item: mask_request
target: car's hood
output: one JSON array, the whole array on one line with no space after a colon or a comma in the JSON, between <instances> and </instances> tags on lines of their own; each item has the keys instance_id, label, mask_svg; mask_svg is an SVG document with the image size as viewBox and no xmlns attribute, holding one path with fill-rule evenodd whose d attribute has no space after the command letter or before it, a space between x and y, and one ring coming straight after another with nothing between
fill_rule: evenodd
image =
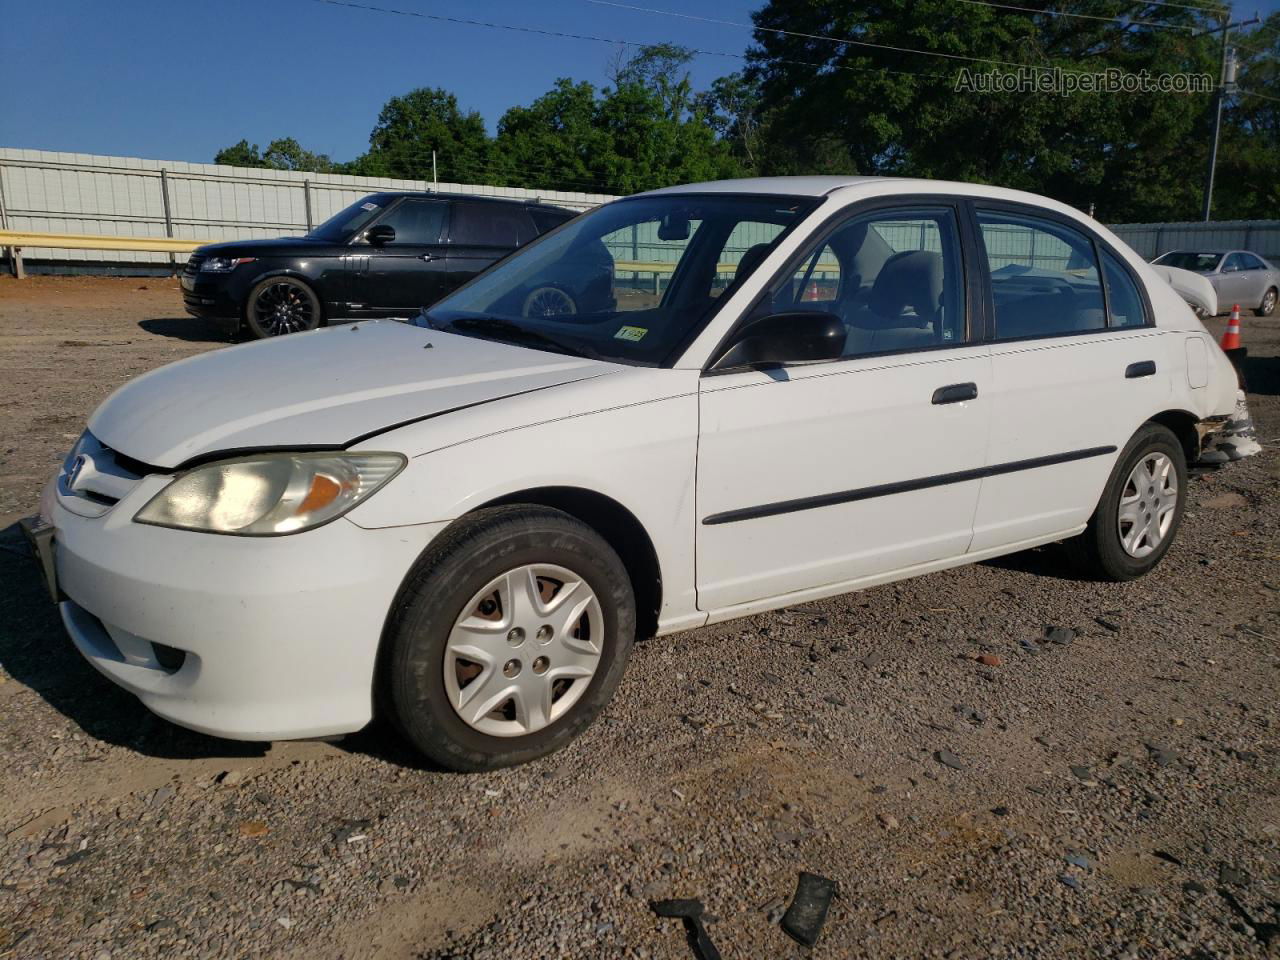
<instances>
[{"instance_id":1,"label":"car's hood","mask_svg":"<svg viewBox=\"0 0 1280 960\"><path fill-rule=\"evenodd\" d=\"M333 246L331 242L308 237L298 236L229 241L209 244L197 248L194 252L203 256L257 255L261 256L284 255L314 247Z\"/></svg>"},{"instance_id":2,"label":"car's hood","mask_svg":"<svg viewBox=\"0 0 1280 960\"><path fill-rule=\"evenodd\" d=\"M424 329L392 321L373 321L327 328L224 349L183 360L141 376L116 390L91 416L88 428L105 445L127 456L158 467L174 468L194 459L271 448L341 448L395 426L527 392L618 372L617 365Z\"/></svg>"}]
</instances>

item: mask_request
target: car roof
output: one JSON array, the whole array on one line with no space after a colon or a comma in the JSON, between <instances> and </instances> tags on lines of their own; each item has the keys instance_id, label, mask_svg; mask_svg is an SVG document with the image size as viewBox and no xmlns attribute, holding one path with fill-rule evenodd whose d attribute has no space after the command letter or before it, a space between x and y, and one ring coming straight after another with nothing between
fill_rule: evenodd
<instances>
[{"instance_id":1,"label":"car roof","mask_svg":"<svg viewBox=\"0 0 1280 960\"><path fill-rule=\"evenodd\" d=\"M527 206L545 207L560 212L573 212L567 208L539 199L501 197L433 191L389 191L377 191L368 195L394 199L409 197L415 197L452 200L461 200Z\"/></svg>"},{"instance_id":2,"label":"car roof","mask_svg":"<svg viewBox=\"0 0 1280 960\"><path fill-rule=\"evenodd\" d=\"M913 194L942 194L1021 203L1068 213L1077 217L1088 219L1084 213L1049 197L1018 190L982 184L919 178L901 178L874 176L839 175L835 176L786 176L734 179L682 185L664 188L637 195L649 197L670 194L748 194L821 197L837 195L844 200L853 200L863 196L909 196Z\"/></svg>"}]
</instances>

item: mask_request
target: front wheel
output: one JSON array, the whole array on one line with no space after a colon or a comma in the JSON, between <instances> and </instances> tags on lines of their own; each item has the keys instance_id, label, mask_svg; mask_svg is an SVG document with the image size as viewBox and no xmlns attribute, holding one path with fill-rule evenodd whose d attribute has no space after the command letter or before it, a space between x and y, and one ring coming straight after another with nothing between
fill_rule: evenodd
<instances>
[{"instance_id":1,"label":"front wheel","mask_svg":"<svg viewBox=\"0 0 1280 960\"><path fill-rule=\"evenodd\" d=\"M1263 317L1271 316L1276 309L1278 292L1276 288L1272 287L1265 294L1258 308L1255 308L1254 312L1256 316Z\"/></svg>"},{"instance_id":2,"label":"front wheel","mask_svg":"<svg viewBox=\"0 0 1280 960\"><path fill-rule=\"evenodd\" d=\"M1137 432L1120 456L1085 532L1074 541L1078 561L1085 573L1104 580L1127 581L1144 575L1156 566L1170 547L1180 524L1185 506L1187 475L1184 450L1176 437L1167 427L1149 422Z\"/></svg>"},{"instance_id":3,"label":"front wheel","mask_svg":"<svg viewBox=\"0 0 1280 960\"><path fill-rule=\"evenodd\" d=\"M265 278L251 290L246 303L246 320L249 331L256 339L261 339L314 329L320 325L322 317L320 301L312 289L304 282L287 276L278 276Z\"/></svg>"},{"instance_id":4,"label":"front wheel","mask_svg":"<svg viewBox=\"0 0 1280 960\"><path fill-rule=\"evenodd\" d=\"M435 763L459 771L481 771L528 761L556 751L584 730L611 699L627 664L636 629L635 604L630 578L615 551L593 529L561 511L531 506L509 506L480 511L443 536L408 579L388 625L384 681L393 717L409 741Z\"/></svg>"}]
</instances>

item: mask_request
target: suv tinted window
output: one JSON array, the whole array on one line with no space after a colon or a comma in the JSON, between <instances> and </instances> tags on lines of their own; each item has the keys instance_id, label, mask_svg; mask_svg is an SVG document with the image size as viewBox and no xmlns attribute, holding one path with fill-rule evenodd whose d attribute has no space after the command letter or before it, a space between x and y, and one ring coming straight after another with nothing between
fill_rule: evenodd
<instances>
[{"instance_id":1,"label":"suv tinted window","mask_svg":"<svg viewBox=\"0 0 1280 960\"><path fill-rule=\"evenodd\" d=\"M575 214L569 210L562 211L550 210L543 208L529 208L528 212L539 234L547 232L572 218Z\"/></svg>"},{"instance_id":2,"label":"suv tinted window","mask_svg":"<svg viewBox=\"0 0 1280 960\"><path fill-rule=\"evenodd\" d=\"M389 225L395 229L394 245L427 245L439 243L441 236L446 206L443 202L434 200L407 199L398 205L379 221L378 226Z\"/></svg>"},{"instance_id":3,"label":"suv tinted window","mask_svg":"<svg viewBox=\"0 0 1280 960\"><path fill-rule=\"evenodd\" d=\"M492 246L513 248L536 237L537 232L528 212L524 207L502 203L464 202L454 202L450 231L451 243L465 245Z\"/></svg>"},{"instance_id":4,"label":"suv tinted window","mask_svg":"<svg viewBox=\"0 0 1280 960\"><path fill-rule=\"evenodd\" d=\"M1100 277L1092 242L1086 235L1056 222L1018 214L979 212L978 219L988 261L995 317L995 337L999 340L1058 335L1106 328Z\"/></svg>"},{"instance_id":5,"label":"suv tinted window","mask_svg":"<svg viewBox=\"0 0 1280 960\"><path fill-rule=\"evenodd\" d=\"M1109 312L1109 325L1113 327L1132 327L1143 326L1146 322L1143 302L1135 283L1118 259L1108 251L1104 251L1102 256L1104 273L1107 289Z\"/></svg>"}]
</instances>

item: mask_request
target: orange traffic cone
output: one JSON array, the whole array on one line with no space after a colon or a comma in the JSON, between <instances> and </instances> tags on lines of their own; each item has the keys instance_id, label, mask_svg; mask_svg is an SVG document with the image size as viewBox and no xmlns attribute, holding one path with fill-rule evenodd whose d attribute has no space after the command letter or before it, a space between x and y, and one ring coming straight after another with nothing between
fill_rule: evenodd
<instances>
[{"instance_id":1,"label":"orange traffic cone","mask_svg":"<svg viewBox=\"0 0 1280 960\"><path fill-rule=\"evenodd\" d=\"M1225 351L1237 349L1241 346L1240 339L1240 305L1234 304L1227 328L1221 342L1221 348Z\"/></svg>"}]
</instances>

